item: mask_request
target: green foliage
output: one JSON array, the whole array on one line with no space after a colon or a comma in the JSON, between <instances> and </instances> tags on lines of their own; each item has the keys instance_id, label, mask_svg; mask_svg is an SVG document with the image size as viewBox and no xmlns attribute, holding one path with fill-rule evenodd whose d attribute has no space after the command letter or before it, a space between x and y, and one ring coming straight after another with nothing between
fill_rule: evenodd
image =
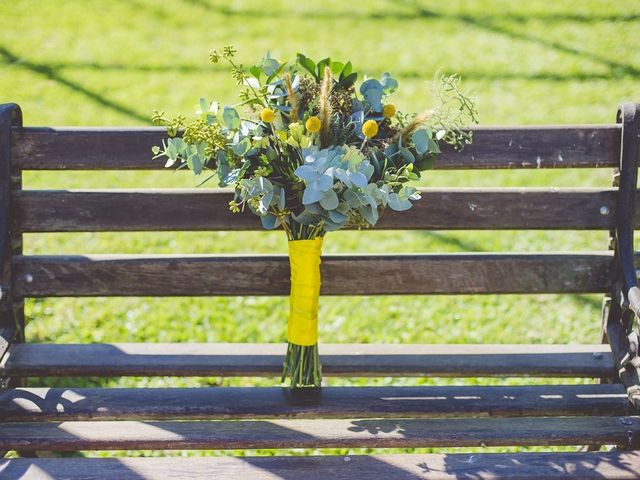
<instances>
[{"instance_id":1,"label":"green foliage","mask_svg":"<svg viewBox=\"0 0 640 480\"><path fill-rule=\"evenodd\" d=\"M334 77L337 78L337 83L340 88L347 90L353 86L357 80L358 76L358 72L352 72L352 65L350 61L346 63L331 60L330 58L326 58L316 63L312 60L301 53L297 53L296 63L310 73L317 82L321 82L324 72L325 66L329 66Z\"/></svg>"},{"instance_id":2,"label":"green foliage","mask_svg":"<svg viewBox=\"0 0 640 480\"><path fill-rule=\"evenodd\" d=\"M312 238L349 226L375 226L383 209L406 210L420 197L415 187L405 184L420 179L418 171L430 166L437 157L439 140L466 144L471 138L463 129L465 117L475 121L475 108L471 99L461 93L454 77L438 76L436 116L415 118L406 124L387 98L398 89L398 81L386 72L379 80L370 78L361 83L358 96L353 86L358 77L350 61L344 63L326 58L316 62L299 52L293 64L280 62L269 54L246 71L234 59L237 50L230 46L209 54L214 65L223 60L230 65L232 79L247 87L240 95L242 102L235 106L224 106L220 115L218 103L200 99L195 121L185 125L184 116L169 120L156 111L153 117L154 123L166 125L171 138L151 150L156 157L167 157L167 166L177 168L186 167L198 176L207 168L216 170L220 185L235 187L235 198L229 206L233 212L240 212L246 207L259 216L265 229L283 228L290 239ZM252 105L244 118L236 108L242 105ZM180 127L186 128L182 138L174 137ZM258 116L254 105L263 106ZM457 110L451 106L459 102Z\"/></svg>"}]
</instances>

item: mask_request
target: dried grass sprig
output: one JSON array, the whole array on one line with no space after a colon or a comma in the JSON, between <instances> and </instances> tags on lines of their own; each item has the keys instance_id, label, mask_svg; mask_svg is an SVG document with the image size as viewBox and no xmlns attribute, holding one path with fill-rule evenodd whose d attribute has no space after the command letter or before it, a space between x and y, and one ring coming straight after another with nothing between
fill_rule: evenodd
<instances>
[{"instance_id":1,"label":"dried grass sprig","mask_svg":"<svg viewBox=\"0 0 640 480\"><path fill-rule=\"evenodd\" d=\"M322 149L326 147L330 144L331 123L332 109L330 97L332 86L332 81L333 81L331 69L326 65L324 72L319 99L319 117L321 121L320 140Z\"/></svg>"},{"instance_id":2,"label":"dried grass sprig","mask_svg":"<svg viewBox=\"0 0 640 480\"><path fill-rule=\"evenodd\" d=\"M291 107L290 115L289 116L290 122L297 122L299 115L298 104L298 100L292 86L291 77L289 73L285 74L285 83L287 91L288 100Z\"/></svg>"},{"instance_id":3,"label":"dried grass sprig","mask_svg":"<svg viewBox=\"0 0 640 480\"><path fill-rule=\"evenodd\" d=\"M403 142L408 141L413 133L422 126L427 123L434 113L434 109L430 109L422 112L414 116L407 124L400 133Z\"/></svg>"}]
</instances>

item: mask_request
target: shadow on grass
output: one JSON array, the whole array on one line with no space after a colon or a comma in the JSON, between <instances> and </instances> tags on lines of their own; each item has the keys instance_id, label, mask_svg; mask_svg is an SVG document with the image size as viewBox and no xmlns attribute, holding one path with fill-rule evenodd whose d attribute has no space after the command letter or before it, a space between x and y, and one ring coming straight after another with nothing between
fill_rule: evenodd
<instances>
[{"instance_id":1,"label":"shadow on grass","mask_svg":"<svg viewBox=\"0 0 640 480\"><path fill-rule=\"evenodd\" d=\"M91 90L77 82L66 77L59 72L58 69L47 64L32 62L22 56L16 55L5 47L0 44L0 57L6 63L20 67L43 77L84 96L102 106L108 108L133 119L149 124L150 120L149 116L144 115L126 106L112 100L100 93Z\"/></svg>"},{"instance_id":2,"label":"shadow on grass","mask_svg":"<svg viewBox=\"0 0 640 480\"><path fill-rule=\"evenodd\" d=\"M228 69L225 65L191 64L150 64L134 63L130 64L122 63L76 62L50 62L45 65L39 65L43 73L55 71L60 75L62 70L93 70L109 72L125 72L158 73L162 74L173 73L187 74L192 73L227 73ZM619 70L604 73L590 72L561 73L547 72L520 72L498 71L483 71L458 69L454 71L443 70L444 74L456 74L468 80L491 81L503 81L534 80L554 82L608 80L635 77L635 75ZM425 71L417 70L395 70L395 77L409 79L426 79ZM0 60L0 64L21 64L6 56Z\"/></svg>"},{"instance_id":3,"label":"shadow on grass","mask_svg":"<svg viewBox=\"0 0 640 480\"><path fill-rule=\"evenodd\" d=\"M606 57L575 48L556 41L541 38L523 31L512 30L497 24L496 21L505 20L515 23L523 23L533 20L574 22L578 23L605 22L616 22L620 23L640 21L640 13L618 14L596 14L592 15L576 13L551 13L537 12L525 15L510 13L491 15L472 15L444 13L426 8L414 0L400 0L399 2L411 11L397 11L397 3L390 3L385 12L360 13L356 11L347 13L333 12L321 9L298 11L294 10L278 11L247 9L237 9L215 5L206 0L181 0L186 4L203 8L208 11L229 17L274 18L301 18L320 19L355 18L369 20L391 19L400 20L432 19L439 20L452 20L493 33L532 43L564 53L573 55L605 65L612 70L611 74L616 75L635 76L640 75L640 68L630 64L613 60ZM572 77L558 76L551 73L530 77L537 79L547 76L549 80L563 80ZM585 74L585 78L579 75L576 79L601 79L600 75ZM473 78L473 74L469 75L465 74L466 78ZM611 78L611 75L604 75L604 79Z\"/></svg>"},{"instance_id":4,"label":"shadow on grass","mask_svg":"<svg viewBox=\"0 0 640 480\"><path fill-rule=\"evenodd\" d=\"M416 16L427 18L456 20L466 25L478 28L489 32L506 36L514 40L520 40L532 43L564 53L569 54L607 66L614 72L618 71L626 75L631 75L636 76L640 75L640 68L634 66L630 64L613 60L606 57L575 48L556 41L544 39L528 33L524 31L515 31L499 25L493 22L491 17L484 17L459 14L444 14L424 7L414 0L399 0L399 2L414 10Z\"/></svg>"},{"instance_id":5,"label":"shadow on grass","mask_svg":"<svg viewBox=\"0 0 640 480\"><path fill-rule=\"evenodd\" d=\"M390 2L388 6L384 11L372 12L364 12L356 10L345 12L336 12L320 8L305 10L276 10L244 8L231 8L227 6L215 5L209 0L181 0L183 4L204 9L210 12L228 17L279 18L287 17L331 20L342 18L368 20L414 20L421 17L431 17L436 18L441 15L418 15L410 11L398 11L397 4ZM584 14L577 12L542 12L538 11L525 15L512 12L479 15L476 17L485 20L507 20L520 23L539 20L547 21L583 23L604 22L635 22L640 20L640 13L613 13Z\"/></svg>"}]
</instances>

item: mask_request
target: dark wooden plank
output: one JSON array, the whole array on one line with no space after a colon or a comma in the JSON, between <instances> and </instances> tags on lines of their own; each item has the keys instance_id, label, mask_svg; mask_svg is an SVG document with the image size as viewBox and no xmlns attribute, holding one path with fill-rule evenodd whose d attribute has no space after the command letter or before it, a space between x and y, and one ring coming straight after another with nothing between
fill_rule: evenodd
<instances>
[{"instance_id":1,"label":"dark wooden plank","mask_svg":"<svg viewBox=\"0 0 640 480\"><path fill-rule=\"evenodd\" d=\"M542 479L578 479L618 480L637 479L640 468L640 451L623 452L463 454L404 454L388 455L310 456L216 457L184 458L74 458L8 459L0 462L0 472L5 478L89 480L109 478L146 480L203 479L220 478L233 478L259 480L291 480L303 478L307 480L351 480L361 478L372 480L439 480L472 479L494 480L503 479L537 480Z\"/></svg>"},{"instance_id":2,"label":"dark wooden plank","mask_svg":"<svg viewBox=\"0 0 640 480\"><path fill-rule=\"evenodd\" d=\"M293 391L287 388L248 388L244 387L200 388L25 388L0 391L0 421L70 420L222 419L269 418L344 418L437 417L599 415L625 415L627 407L627 395L621 384L592 384L588 385L485 386L372 387L324 387L320 390Z\"/></svg>"},{"instance_id":3,"label":"dark wooden plank","mask_svg":"<svg viewBox=\"0 0 640 480\"><path fill-rule=\"evenodd\" d=\"M15 104L0 104L0 328L5 329L5 333L18 330L18 340L22 338L23 322L23 315L20 304L15 301L13 289L13 273L11 267L12 253L21 252L21 237L14 237L11 226L13 216L12 201L12 191L14 186L19 185L19 175L17 175L12 163L12 127L22 125L22 115L20 107ZM0 342L0 359L6 347L6 342Z\"/></svg>"},{"instance_id":4,"label":"dark wooden plank","mask_svg":"<svg viewBox=\"0 0 640 480\"><path fill-rule=\"evenodd\" d=\"M206 421L187 422L95 421L55 423L51 422L3 423L0 432L0 449L13 450L75 451L80 450L135 450L140 449L161 450L201 449L350 448L386 448L526 446L594 445L609 444L631 447L630 439L640 436L640 417L564 417L481 419L378 419L352 420L332 419L310 420Z\"/></svg>"},{"instance_id":5,"label":"dark wooden plank","mask_svg":"<svg viewBox=\"0 0 640 480\"><path fill-rule=\"evenodd\" d=\"M321 266L323 279L321 294L328 295L443 294L534 293L601 293L610 291L613 259L611 252L577 254L472 254L343 255L323 257ZM255 256L88 255L84 256L14 256L15 288L19 295L27 297L66 296L186 296L288 295L290 286L288 257L284 256Z\"/></svg>"},{"instance_id":6,"label":"dark wooden plank","mask_svg":"<svg viewBox=\"0 0 640 480\"><path fill-rule=\"evenodd\" d=\"M28 232L203 230L263 230L258 218L249 212L233 215L227 205L233 194L225 190L110 190L61 191L31 190L14 192L15 217L14 226L16 230ZM615 217L616 191L608 189L422 189L422 199L414 204L410 212L385 211L376 229L479 229L612 229Z\"/></svg>"},{"instance_id":7,"label":"dark wooden plank","mask_svg":"<svg viewBox=\"0 0 640 480\"><path fill-rule=\"evenodd\" d=\"M500 127L479 127L474 130L474 142L461 153L445 148L434 168L439 169L533 168L615 167L619 160L620 125L598 125L568 126ZM13 130L13 155L18 168L29 170L163 169L164 161L152 160L151 147L159 144L166 136L163 129L157 128L17 128Z\"/></svg>"},{"instance_id":8,"label":"dark wooden plank","mask_svg":"<svg viewBox=\"0 0 640 480\"><path fill-rule=\"evenodd\" d=\"M321 350L324 376L450 376L461 377L494 376L577 377L610 378L613 373L613 359L608 345L486 345L479 344L423 345L351 344L321 344ZM285 344L195 344L173 343L83 344L27 344L14 345L0 369L0 374L23 376L160 376L280 376L282 368L282 359L286 349Z\"/></svg>"}]
</instances>

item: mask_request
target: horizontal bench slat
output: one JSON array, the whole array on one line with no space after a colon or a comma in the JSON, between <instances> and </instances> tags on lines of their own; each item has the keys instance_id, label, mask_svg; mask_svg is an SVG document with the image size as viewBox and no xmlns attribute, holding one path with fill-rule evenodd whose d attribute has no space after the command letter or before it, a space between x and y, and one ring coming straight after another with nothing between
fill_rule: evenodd
<instances>
[{"instance_id":1,"label":"horizontal bench slat","mask_svg":"<svg viewBox=\"0 0 640 480\"><path fill-rule=\"evenodd\" d=\"M256 388L240 387L210 388L22 388L0 391L0 421L68 420L223 419L266 418L353 418L428 417L529 416L625 415L628 402L624 387L619 384L594 384L585 385L385 387L324 387L320 390L291 391L287 388Z\"/></svg>"},{"instance_id":2,"label":"horizontal bench slat","mask_svg":"<svg viewBox=\"0 0 640 480\"><path fill-rule=\"evenodd\" d=\"M462 454L408 454L386 455L314 456L213 457L187 458L106 458L14 459L0 460L0 473L8 478L21 478L25 480L48 478L64 478L70 480L106 478L128 478L152 480L170 480L178 478L210 479L214 471L217 478L234 478L260 480L304 479L313 480L365 478L369 480L450 480L466 478L481 479L512 479L529 480L571 478L607 480L637 479L640 468L640 451L625 452Z\"/></svg>"},{"instance_id":3,"label":"horizontal bench slat","mask_svg":"<svg viewBox=\"0 0 640 480\"><path fill-rule=\"evenodd\" d=\"M247 211L241 214L230 213L228 205L233 193L223 190L189 190L167 189L161 190L62 191L32 190L14 192L13 204L15 209L14 224L16 230L29 232L212 230L263 230L256 216ZM463 229L467 230L516 229L611 229L614 224L616 200L616 191L607 189L512 189L490 190L471 189L422 189L422 200L415 203L410 212L386 211L375 229ZM606 216L601 213L603 206L608 210ZM640 207L637 216L640 224Z\"/></svg>"},{"instance_id":4,"label":"horizontal bench slat","mask_svg":"<svg viewBox=\"0 0 640 480\"><path fill-rule=\"evenodd\" d=\"M482 127L474 128L474 142L460 153L446 146L434 167L438 169L534 168L614 167L619 163L620 140L620 125L588 125L584 126ZM12 133L12 159L17 169L30 170L94 170L163 169L163 160L152 160L151 147L160 144L166 134L163 128L49 128L15 128Z\"/></svg>"},{"instance_id":5,"label":"horizontal bench slat","mask_svg":"<svg viewBox=\"0 0 640 480\"><path fill-rule=\"evenodd\" d=\"M613 373L613 358L608 345L473 345L466 344L434 345L344 344L320 344L324 376L454 376L458 377L493 376L537 376L610 378ZM101 344L41 344L25 343L12 346L0 373L10 376L205 376L280 376L282 369L282 359L286 349L286 344L208 344L156 343Z\"/></svg>"},{"instance_id":6,"label":"horizontal bench slat","mask_svg":"<svg viewBox=\"0 0 640 480\"><path fill-rule=\"evenodd\" d=\"M610 252L584 254L468 254L323 256L321 268L323 277L321 293L327 295L445 294L532 293L601 293L610 291L613 258ZM88 255L84 256L14 256L13 261L16 295L28 297L65 296L187 296L288 295L290 286L288 257L284 256L255 256Z\"/></svg>"},{"instance_id":7,"label":"horizontal bench slat","mask_svg":"<svg viewBox=\"0 0 640 480\"><path fill-rule=\"evenodd\" d=\"M3 423L0 432L0 450L43 450L48 451L115 450L245 449L310 448L397 448L507 446L595 445L610 444L631 447L630 438L640 437L640 417L547 417L540 418L464 419L392 419L346 420L336 419L306 420L159 422L121 421L65 422Z\"/></svg>"}]
</instances>

